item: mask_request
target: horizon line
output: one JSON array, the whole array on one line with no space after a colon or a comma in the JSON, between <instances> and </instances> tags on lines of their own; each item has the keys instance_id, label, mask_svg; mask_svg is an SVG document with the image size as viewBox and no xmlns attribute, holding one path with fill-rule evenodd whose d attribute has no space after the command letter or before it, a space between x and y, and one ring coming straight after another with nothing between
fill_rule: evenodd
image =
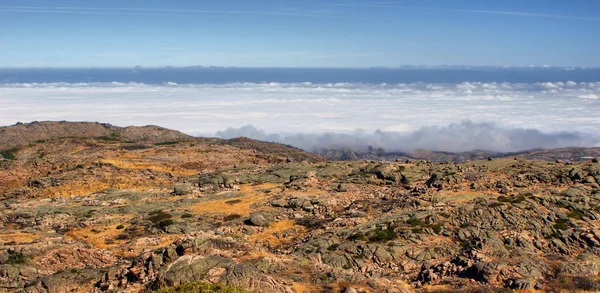
<instances>
[{"instance_id":1,"label":"horizon line","mask_svg":"<svg viewBox=\"0 0 600 293\"><path fill-rule=\"evenodd\" d=\"M265 66L231 66L209 65L168 65L146 66L142 65L128 66L8 66L0 67L0 70L23 69L113 69L190 69L194 68L201 69L430 69L453 68L465 69L472 68L518 69L600 69L600 66L583 66L579 65L575 66L555 65L466 65L462 64L452 65L445 64L435 65L407 65L389 66L359 66L355 67L351 66Z\"/></svg>"}]
</instances>

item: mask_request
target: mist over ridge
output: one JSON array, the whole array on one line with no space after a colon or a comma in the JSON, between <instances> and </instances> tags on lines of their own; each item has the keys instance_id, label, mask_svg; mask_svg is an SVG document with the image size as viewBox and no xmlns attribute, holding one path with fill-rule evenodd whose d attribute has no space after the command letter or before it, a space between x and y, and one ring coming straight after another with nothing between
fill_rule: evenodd
<instances>
[{"instance_id":1,"label":"mist over ridge","mask_svg":"<svg viewBox=\"0 0 600 293\"><path fill-rule=\"evenodd\" d=\"M410 132L376 131L372 132L358 131L346 133L269 133L250 125L237 128L230 128L216 133L216 137L228 139L239 137L246 137L254 139L291 145L309 151L318 152L325 149L348 149L359 152L364 152L374 148L380 148L387 152L408 152L420 149L433 151L454 152L461 152L477 150L496 152L515 152L536 149L547 149L569 147L593 147L600 146L600 139L596 136L575 131L567 132L544 133L536 129L512 128L504 128L492 123L477 123L467 120L458 123L453 123L446 126L426 126Z\"/></svg>"}]
</instances>

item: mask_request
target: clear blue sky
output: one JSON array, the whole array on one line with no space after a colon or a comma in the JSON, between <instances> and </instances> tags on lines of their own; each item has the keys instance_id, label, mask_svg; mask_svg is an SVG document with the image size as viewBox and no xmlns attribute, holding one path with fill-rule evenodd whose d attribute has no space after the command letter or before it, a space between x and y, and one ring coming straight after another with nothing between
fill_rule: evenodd
<instances>
[{"instance_id":1,"label":"clear blue sky","mask_svg":"<svg viewBox=\"0 0 600 293\"><path fill-rule=\"evenodd\" d=\"M419 65L491 65L522 66L535 65L600 67L600 1L596 0L438 0L374 1L360 0L339 1L329 0L222 0L216 1L182 0L0 0L0 67L85 67L176 66L203 65L251 67L353 67Z\"/></svg>"}]
</instances>

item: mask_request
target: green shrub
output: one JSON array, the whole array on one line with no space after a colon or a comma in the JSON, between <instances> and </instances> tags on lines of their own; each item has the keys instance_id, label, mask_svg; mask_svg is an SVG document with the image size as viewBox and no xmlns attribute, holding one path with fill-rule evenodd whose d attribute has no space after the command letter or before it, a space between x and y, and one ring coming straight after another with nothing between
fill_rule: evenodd
<instances>
[{"instance_id":1,"label":"green shrub","mask_svg":"<svg viewBox=\"0 0 600 293\"><path fill-rule=\"evenodd\" d=\"M567 219L557 219L555 222L555 223L553 226L554 229L561 230L565 230L569 228L568 221Z\"/></svg>"},{"instance_id":2,"label":"green shrub","mask_svg":"<svg viewBox=\"0 0 600 293\"><path fill-rule=\"evenodd\" d=\"M9 255L6 261L4 262L7 264L23 264L29 261L29 257L20 252L16 252L12 253L9 253Z\"/></svg>"},{"instance_id":3,"label":"green shrub","mask_svg":"<svg viewBox=\"0 0 600 293\"><path fill-rule=\"evenodd\" d=\"M410 231L412 231L412 233L416 234L420 234L424 233L424 229L421 227L416 227L418 228L414 228Z\"/></svg>"},{"instance_id":4,"label":"green shrub","mask_svg":"<svg viewBox=\"0 0 600 293\"><path fill-rule=\"evenodd\" d=\"M347 238L349 240L353 241L357 240L362 241L368 240L367 239L365 235L361 233L357 233L352 235Z\"/></svg>"},{"instance_id":5,"label":"green shrub","mask_svg":"<svg viewBox=\"0 0 600 293\"><path fill-rule=\"evenodd\" d=\"M397 238L397 233L391 230L385 229L377 229L372 231L371 230L372 234L369 238L369 241L374 242L385 242L393 240Z\"/></svg>"},{"instance_id":6,"label":"green shrub","mask_svg":"<svg viewBox=\"0 0 600 293\"><path fill-rule=\"evenodd\" d=\"M95 139L103 141L112 142L119 141L119 138L110 136L97 136L99 137L95 137Z\"/></svg>"},{"instance_id":7,"label":"green shrub","mask_svg":"<svg viewBox=\"0 0 600 293\"><path fill-rule=\"evenodd\" d=\"M566 214L570 218L581 220L583 220L584 214L584 213L578 210L574 211L572 211Z\"/></svg>"},{"instance_id":8,"label":"green shrub","mask_svg":"<svg viewBox=\"0 0 600 293\"><path fill-rule=\"evenodd\" d=\"M15 160L16 158L16 153L21 149L17 147L16 147L9 149L1 151L0 150L0 155L4 158L10 160Z\"/></svg>"},{"instance_id":9,"label":"green shrub","mask_svg":"<svg viewBox=\"0 0 600 293\"><path fill-rule=\"evenodd\" d=\"M162 146L175 145L181 143L178 141L169 141L167 142L162 142L153 144L157 146Z\"/></svg>"},{"instance_id":10,"label":"green shrub","mask_svg":"<svg viewBox=\"0 0 600 293\"><path fill-rule=\"evenodd\" d=\"M339 246L339 244L334 244L332 245L327 248L327 250L332 251L338 250L337 249Z\"/></svg>"},{"instance_id":11,"label":"green shrub","mask_svg":"<svg viewBox=\"0 0 600 293\"><path fill-rule=\"evenodd\" d=\"M408 224L412 226L420 226L424 224L422 220L412 217L405 222Z\"/></svg>"},{"instance_id":12,"label":"green shrub","mask_svg":"<svg viewBox=\"0 0 600 293\"><path fill-rule=\"evenodd\" d=\"M437 224L432 227L434 232L437 234L441 233L443 228L443 224Z\"/></svg>"},{"instance_id":13,"label":"green shrub","mask_svg":"<svg viewBox=\"0 0 600 293\"><path fill-rule=\"evenodd\" d=\"M196 282L194 283L190 283L174 287L165 288L160 290L154 291L154 293L250 293L243 289L230 286L222 284L213 284L202 282Z\"/></svg>"},{"instance_id":14,"label":"green shrub","mask_svg":"<svg viewBox=\"0 0 600 293\"><path fill-rule=\"evenodd\" d=\"M174 221L170 219L167 219L162 221L158 224L159 226L159 227L163 229L169 226L174 224Z\"/></svg>"}]
</instances>

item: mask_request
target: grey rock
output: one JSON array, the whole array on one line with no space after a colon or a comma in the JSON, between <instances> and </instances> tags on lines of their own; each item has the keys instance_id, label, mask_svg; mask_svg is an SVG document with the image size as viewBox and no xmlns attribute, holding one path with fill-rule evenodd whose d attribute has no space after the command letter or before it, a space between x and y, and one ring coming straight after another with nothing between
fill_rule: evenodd
<instances>
[{"instance_id":1,"label":"grey rock","mask_svg":"<svg viewBox=\"0 0 600 293\"><path fill-rule=\"evenodd\" d=\"M255 226L260 226L265 227L269 225L270 224L270 220L261 212L255 212L251 214L250 213L249 223L250 223Z\"/></svg>"}]
</instances>

